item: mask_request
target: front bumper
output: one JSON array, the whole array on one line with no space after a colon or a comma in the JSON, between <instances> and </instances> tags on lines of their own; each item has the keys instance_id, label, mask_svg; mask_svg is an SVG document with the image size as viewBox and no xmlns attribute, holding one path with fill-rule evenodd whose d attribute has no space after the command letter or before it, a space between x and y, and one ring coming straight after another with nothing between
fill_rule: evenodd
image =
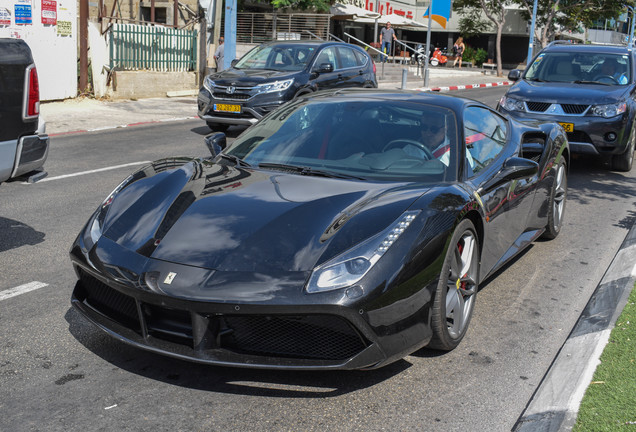
<instances>
[{"instance_id":1,"label":"front bumper","mask_svg":"<svg viewBox=\"0 0 636 432\"><path fill-rule=\"evenodd\" d=\"M609 156L624 153L628 144L631 123L627 112L611 118L583 115L564 115L542 114L531 112L508 111L499 106L499 111L521 121L534 121L568 123L573 124L573 132L566 131L570 150L574 153ZM609 139L612 133L616 135L615 139Z\"/></svg>"},{"instance_id":2,"label":"front bumper","mask_svg":"<svg viewBox=\"0 0 636 432\"><path fill-rule=\"evenodd\" d=\"M209 123L233 125L242 125L249 126L256 123L263 117L290 99L286 94L288 92L277 92L253 95L245 94L224 95L218 98L204 87L200 89L197 100L198 110L198 116L202 119ZM231 105L240 107L240 112L221 112L214 107L220 104Z\"/></svg>"},{"instance_id":3,"label":"front bumper","mask_svg":"<svg viewBox=\"0 0 636 432\"><path fill-rule=\"evenodd\" d=\"M432 295L430 289L423 289L397 302L388 303L381 298L348 298L344 289L311 296L301 290L307 275L303 273L286 274L278 277L272 272L273 285L239 274L221 274L219 284L203 286L213 277L214 271L148 259L104 239L107 254L94 249L89 253L83 251L79 237L70 253L78 278L70 301L76 310L98 327L118 340L155 353L205 364L257 368L320 370L341 369L369 369L378 368L405 356L428 343L431 335L429 312ZM160 284L168 270L180 274L170 286ZM158 285L148 284L147 274L160 274ZM118 257L106 264L101 257ZM123 268L123 262L138 269ZM180 278L184 286L174 286Z\"/></svg>"}]
</instances>

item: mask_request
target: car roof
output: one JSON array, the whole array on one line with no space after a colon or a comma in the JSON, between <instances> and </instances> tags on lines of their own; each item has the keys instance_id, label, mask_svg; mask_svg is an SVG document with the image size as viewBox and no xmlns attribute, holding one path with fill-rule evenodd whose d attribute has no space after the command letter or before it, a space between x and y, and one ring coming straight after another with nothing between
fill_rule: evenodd
<instances>
[{"instance_id":1,"label":"car roof","mask_svg":"<svg viewBox=\"0 0 636 432\"><path fill-rule=\"evenodd\" d=\"M579 53L596 53L619 54L626 54L632 51L625 46L619 45L582 44L562 43L553 44L553 43L542 50L542 52L556 52Z\"/></svg>"},{"instance_id":2,"label":"car roof","mask_svg":"<svg viewBox=\"0 0 636 432\"><path fill-rule=\"evenodd\" d=\"M281 45L285 46L294 45L299 45L311 47L320 47L332 45L344 45L349 47L353 47L361 49L360 47L355 45L343 42L335 41L309 40L282 40L276 41L267 42L261 45L268 46L274 46Z\"/></svg>"}]
</instances>

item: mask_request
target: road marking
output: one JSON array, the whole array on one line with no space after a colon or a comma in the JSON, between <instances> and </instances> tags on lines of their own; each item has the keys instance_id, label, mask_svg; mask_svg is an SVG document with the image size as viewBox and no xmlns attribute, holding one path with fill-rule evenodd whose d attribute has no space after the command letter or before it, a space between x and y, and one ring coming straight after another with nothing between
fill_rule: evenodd
<instances>
[{"instance_id":1,"label":"road marking","mask_svg":"<svg viewBox=\"0 0 636 432\"><path fill-rule=\"evenodd\" d=\"M44 178L37 183L40 183L73 177L91 174L101 172L139 165L152 163L149 161L140 161L136 162L114 166L97 169L70 174Z\"/></svg>"},{"instance_id":2,"label":"road marking","mask_svg":"<svg viewBox=\"0 0 636 432\"><path fill-rule=\"evenodd\" d=\"M6 290L0 291L0 301L32 291L48 286L48 284L41 282L35 281L29 283L12 288Z\"/></svg>"}]
</instances>

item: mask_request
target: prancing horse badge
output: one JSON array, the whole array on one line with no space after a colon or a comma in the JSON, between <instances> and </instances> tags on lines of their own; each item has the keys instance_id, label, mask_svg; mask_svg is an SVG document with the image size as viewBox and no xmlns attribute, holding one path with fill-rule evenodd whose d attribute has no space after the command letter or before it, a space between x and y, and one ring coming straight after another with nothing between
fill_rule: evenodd
<instances>
[{"instance_id":1,"label":"prancing horse badge","mask_svg":"<svg viewBox=\"0 0 636 432\"><path fill-rule=\"evenodd\" d=\"M173 272L169 272L164 281L164 284L170 285L174 279L177 275L177 273Z\"/></svg>"}]
</instances>

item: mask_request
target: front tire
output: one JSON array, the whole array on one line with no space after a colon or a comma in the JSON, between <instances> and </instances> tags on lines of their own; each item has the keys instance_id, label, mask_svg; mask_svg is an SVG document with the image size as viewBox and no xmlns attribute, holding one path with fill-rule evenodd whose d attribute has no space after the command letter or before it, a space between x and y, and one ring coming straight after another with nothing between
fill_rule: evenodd
<instances>
[{"instance_id":1,"label":"front tire","mask_svg":"<svg viewBox=\"0 0 636 432\"><path fill-rule=\"evenodd\" d=\"M431 324L433 334L428 346L434 349L449 351L455 348L463 338L466 333L472 314L478 289L478 276L480 256L478 237L473 223L466 218L458 224L452 236L444 261L431 312Z\"/></svg>"},{"instance_id":2,"label":"front tire","mask_svg":"<svg viewBox=\"0 0 636 432\"><path fill-rule=\"evenodd\" d=\"M555 178L552 186L548 203L549 207L548 222L542 237L546 239L553 239L557 237L562 227L567 195L567 167L564 160L561 160L556 167Z\"/></svg>"}]
</instances>

